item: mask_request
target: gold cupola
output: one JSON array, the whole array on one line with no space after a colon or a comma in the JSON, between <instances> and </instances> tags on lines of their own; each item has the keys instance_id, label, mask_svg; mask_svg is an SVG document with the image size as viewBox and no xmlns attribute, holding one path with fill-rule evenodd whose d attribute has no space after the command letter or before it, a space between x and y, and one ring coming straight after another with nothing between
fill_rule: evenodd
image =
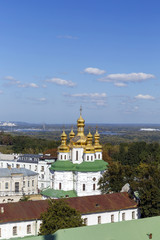
<instances>
[{"instance_id":1,"label":"gold cupola","mask_svg":"<svg viewBox=\"0 0 160 240\"><path fill-rule=\"evenodd\" d=\"M92 144L93 137L91 133L90 134L90 130L87 136L87 143L85 148L84 153L94 153L94 146Z\"/></svg>"},{"instance_id":2,"label":"gold cupola","mask_svg":"<svg viewBox=\"0 0 160 240\"><path fill-rule=\"evenodd\" d=\"M67 141L67 135L63 129L63 133L61 135L61 144L58 148L58 152L69 152L69 148L66 143Z\"/></svg>"},{"instance_id":3,"label":"gold cupola","mask_svg":"<svg viewBox=\"0 0 160 240\"><path fill-rule=\"evenodd\" d=\"M86 141L87 139L84 133L85 121L82 117L82 108L80 108L80 116L77 121L77 135L71 139L70 143L74 146L77 147L82 147L86 146Z\"/></svg>"},{"instance_id":4,"label":"gold cupola","mask_svg":"<svg viewBox=\"0 0 160 240\"><path fill-rule=\"evenodd\" d=\"M101 152L102 151L102 147L99 142L100 137L100 133L99 135L97 128L96 131L96 132L94 136L95 143L94 146L95 152Z\"/></svg>"},{"instance_id":5,"label":"gold cupola","mask_svg":"<svg viewBox=\"0 0 160 240\"><path fill-rule=\"evenodd\" d=\"M69 135L70 140L72 140L75 136L75 134L73 130L73 126Z\"/></svg>"}]
</instances>

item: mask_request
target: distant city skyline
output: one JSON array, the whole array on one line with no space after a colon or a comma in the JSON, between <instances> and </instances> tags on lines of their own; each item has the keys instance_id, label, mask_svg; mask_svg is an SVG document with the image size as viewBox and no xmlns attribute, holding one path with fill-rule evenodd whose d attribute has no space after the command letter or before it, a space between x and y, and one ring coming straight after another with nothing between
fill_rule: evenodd
<instances>
[{"instance_id":1,"label":"distant city skyline","mask_svg":"<svg viewBox=\"0 0 160 240\"><path fill-rule=\"evenodd\" d=\"M160 30L159 26L160 18L160 2L156 0L151 2L142 0L129 1L83 0L79 1L67 0L54 1L50 0L37 0L31 1L9 0L0 2L0 113L0 121L17 121L34 123L63 124L74 123L80 113L80 106L82 105L82 115L87 123L160 123L160 66Z\"/></svg>"}]
</instances>

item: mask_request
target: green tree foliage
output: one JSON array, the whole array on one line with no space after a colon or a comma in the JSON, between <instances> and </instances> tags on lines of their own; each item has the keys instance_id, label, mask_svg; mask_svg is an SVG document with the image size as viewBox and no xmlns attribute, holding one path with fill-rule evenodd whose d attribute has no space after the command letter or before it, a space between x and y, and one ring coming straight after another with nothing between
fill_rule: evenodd
<instances>
[{"instance_id":1,"label":"green tree foliage","mask_svg":"<svg viewBox=\"0 0 160 240\"><path fill-rule=\"evenodd\" d=\"M50 140L39 138L32 137L28 136L12 136L8 134L1 132L0 135L0 139L1 151L2 153L4 148L4 153L25 153L36 154L41 152L41 153L46 151L49 149L54 149L58 147L60 143L59 141Z\"/></svg>"},{"instance_id":2,"label":"green tree foliage","mask_svg":"<svg viewBox=\"0 0 160 240\"><path fill-rule=\"evenodd\" d=\"M124 170L122 165L118 162L110 162L108 169L103 175L100 179L99 182L99 189L100 189L102 193L109 193L114 191L115 192L119 192L123 186L124 184Z\"/></svg>"},{"instance_id":3,"label":"green tree foliage","mask_svg":"<svg viewBox=\"0 0 160 240\"><path fill-rule=\"evenodd\" d=\"M64 200L52 201L50 199L49 204L49 206L47 211L41 214L41 218L42 222L40 229L40 235L43 235L52 234L58 230L59 229L75 227L84 226L83 221L81 218L81 214L74 209L69 206Z\"/></svg>"}]
</instances>

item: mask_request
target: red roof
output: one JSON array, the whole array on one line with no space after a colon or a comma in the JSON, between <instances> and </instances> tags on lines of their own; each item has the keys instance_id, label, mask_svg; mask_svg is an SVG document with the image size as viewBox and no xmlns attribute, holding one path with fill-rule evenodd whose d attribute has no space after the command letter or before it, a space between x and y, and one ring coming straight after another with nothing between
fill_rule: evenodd
<instances>
[{"instance_id":1,"label":"red roof","mask_svg":"<svg viewBox=\"0 0 160 240\"><path fill-rule=\"evenodd\" d=\"M64 200L67 201L71 207L76 209L77 210L82 214L93 213L98 212L113 211L122 209L126 209L137 208L137 204L134 200L130 199L127 193L115 193L111 194L102 195L88 196L82 197L68 198ZM37 219L41 219L40 218L41 213L47 210L48 205L48 201L46 200L40 200L38 201L28 201L12 203L4 203L0 204L0 223L22 221ZM1 211L2 206L4 208L4 212L2 214ZM55 200L58 201L58 199Z\"/></svg>"}]
</instances>

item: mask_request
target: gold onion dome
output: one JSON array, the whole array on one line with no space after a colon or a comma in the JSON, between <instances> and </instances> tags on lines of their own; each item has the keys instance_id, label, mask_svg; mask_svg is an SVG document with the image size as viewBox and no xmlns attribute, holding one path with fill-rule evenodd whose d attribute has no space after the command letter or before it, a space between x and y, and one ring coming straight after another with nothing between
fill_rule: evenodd
<instances>
[{"instance_id":1,"label":"gold onion dome","mask_svg":"<svg viewBox=\"0 0 160 240\"><path fill-rule=\"evenodd\" d=\"M90 134L90 130L87 136L87 144L85 148L85 151L83 152L88 153L94 153L94 146L92 145L92 141L93 137L91 133Z\"/></svg>"},{"instance_id":2,"label":"gold onion dome","mask_svg":"<svg viewBox=\"0 0 160 240\"><path fill-rule=\"evenodd\" d=\"M69 133L70 140L74 138L75 136L75 134L72 127L70 134Z\"/></svg>"},{"instance_id":3,"label":"gold onion dome","mask_svg":"<svg viewBox=\"0 0 160 240\"><path fill-rule=\"evenodd\" d=\"M102 147L99 142L100 137L100 133L99 135L98 130L96 130L96 132L94 136L95 142L94 147L96 152L97 151L102 151Z\"/></svg>"},{"instance_id":4,"label":"gold onion dome","mask_svg":"<svg viewBox=\"0 0 160 240\"><path fill-rule=\"evenodd\" d=\"M69 148L66 143L67 139L67 135L63 129L63 133L61 135L61 144L58 149L59 152L69 152Z\"/></svg>"}]
</instances>

